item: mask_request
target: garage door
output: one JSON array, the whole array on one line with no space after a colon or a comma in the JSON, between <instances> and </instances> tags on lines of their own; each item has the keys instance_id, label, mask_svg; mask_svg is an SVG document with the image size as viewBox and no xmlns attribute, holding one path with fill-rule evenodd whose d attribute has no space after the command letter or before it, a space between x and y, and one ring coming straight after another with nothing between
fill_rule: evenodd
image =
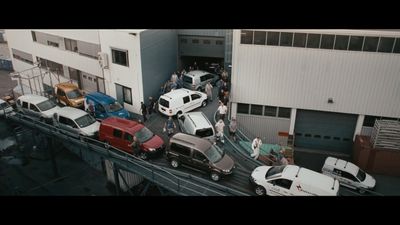
<instances>
[{"instance_id":1,"label":"garage door","mask_svg":"<svg viewBox=\"0 0 400 225\"><path fill-rule=\"evenodd\" d=\"M352 140L357 120L357 115L349 114L332 113L326 112L303 110L298 110L296 115L295 134L295 146L299 147L332 151L338 153L351 154L351 151L353 142Z\"/></svg>"},{"instance_id":2,"label":"garage door","mask_svg":"<svg viewBox=\"0 0 400 225\"><path fill-rule=\"evenodd\" d=\"M97 77L93 75L83 72L81 72L81 81L83 90L85 90L87 92L93 92L98 91L97 86Z\"/></svg>"}]
</instances>

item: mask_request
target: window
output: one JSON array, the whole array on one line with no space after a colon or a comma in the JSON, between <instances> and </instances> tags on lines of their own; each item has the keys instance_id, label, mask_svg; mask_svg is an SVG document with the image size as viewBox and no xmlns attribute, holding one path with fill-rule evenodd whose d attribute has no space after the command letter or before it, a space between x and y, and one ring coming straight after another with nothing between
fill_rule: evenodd
<instances>
[{"instance_id":1,"label":"window","mask_svg":"<svg viewBox=\"0 0 400 225\"><path fill-rule=\"evenodd\" d=\"M249 114L249 104L245 104L239 103L237 105L237 113Z\"/></svg>"},{"instance_id":2,"label":"window","mask_svg":"<svg viewBox=\"0 0 400 225\"><path fill-rule=\"evenodd\" d=\"M395 40L394 38L382 37L380 39L378 50L378 52L384 52L391 53L393 48L394 40Z\"/></svg>"},{"instance_id":3,"label":"window","mask_svg":"<svg viewBox=\"0 0 400 225\"><path fill-rule=\"evenodd\" d=\"M183 38L181 38L181 43L186 44L187 44L187 39Z\"/></svg>"},{"instance_id":4,"label":"window","mask_svg":"<svg viewBox=\"0 0 400 225\"><path fill-rule=\"evenodd\" d=\"M96 104L95 107L95 111L100 112L100 113L105 112L105 111L104 107L100 104Z\"/></svg>"},{"instance_id":5,"label":"window","mask_svg":"<svg viewBox=\"0 0 400 225\"><path fill-rule=\"evenodd\" d=\"M203 40L203 44L206 44L208 45L212 42L209 40Z\"/></svg>"},{"instance_id":6,"label":"window","mask_svg":"<svg viewBox=\"0 0 400 225\"><path fill-rule=\"evenodd\" d=\"M113 63L125 66L129 66L128 53L128 51L127 50L123 50L111 49L112 51L112 61Z\"/></svg>"},{"instance_id":7,"label":"window","mask_svg":"<svg viewBox=\"0 0 400 225\"><path fill-rule=\"evenodd\" d=\"M395 45L393 51L395 53L400 53L400 38L396 38L395 43Z\"/></svg>"},{"instance_id":8,"label":"window","mask_svg":"<svg viewBox=\"0 0 400 225\"><path fill-rule=\"evenodd\" d=\"M307 137L311 137L313 135L309 134L306 134L303 136Z\"/></svg>"},{"instance_id":9,"label":"window","mask_svg":"<svg viewBox=\"0 0 400 225\"><path fill-rule=\"evenodd\" d=\"M39 110L34 104L30 104L30 110L37 112L39 112Z\"/></svg>"},{"instance_id":10,"label":"window","mask_svg":"<svg viewBox=\"0 0 400 225\"><path fill-rule=\"evenodd\" d=\"M259 45L265 45L266 41L266 32L264 31L255 31L254 34L254 44Z\"/></svg>"},{"instance_id":11,"label":"window","mask_svg":"<svg viewBox=\"0 0 400 225\"><path fill-rule=\"evenodd\" d=\"M292 181L287 179L275 179L277 180L273 180L273 183L276 185L286 189L290 189L291 185L292 185Z\"/></svg>"},{"instance_id":12,"label":"window","mask_svg":"<svg viewBox=\"0 0 400 225\"><path fill-rule=\"evenodd\" d=\"M49 41L47 41L47 43L49 46L58 47L59 47L59 44L55 42Z\"/></svg>"},{"instance_id":13,"label":"window","mask_svg":"<svg viewBox=\"0 0 400 225\"><path fill-rule=\"evenodd\" d=\"M28 108L28 103L27 102L23 102L22 107L23 108L29 109Z\"/></svg>"},{"instance_id":14,"label":"window","mask_svg":"<svg viewBox=\"0 0 400 225\"><path fill-rule=\"evenodd\" d=\"M57 88L57 95L61 96L65 96L65 95L64 91L59 88Z\"/></svg>"},{"instance_id":15,"label":"window","mask_svg":"<svg viewBox=\"0 0 400 225\"><path fill-rule=\"evenodd\" d=\"M321 34L308 34L307 44L307 48L319 48L320 42Z\"/></svg>"},{"instance_id":16,"label":"window","mask_svg":"<svg viewBox=\"0 0 400 225\"><path fill-rule=\"evenodd\" d=\"M199 40L197 39L192 39L192 43L195 44L199 44Z\"/></svg>"},{"instance_id":17,"label":"window","mask_svg":"<svg viewBox=\"0 0 400 225\"><path fill-rule=\"evenodd\" d=\"M333 49L335 37L335 35L327 35L323 34L321 40L321 44L320 48L323 49Z\"/></svg>"},{"instance_id":18,"label":"window","mask_svg":"<svg viewBox=\"0 0 400 225\"><path fill-rule=\"evenodd\" d=\"M331 139L331 137L329 136L324 136L323 138L327 140Z\"/></svg>"},{"instance_id":19,"label":"window","mask_svg":"<svg viewBox=\"0 0 400 225\"><path fill-rule=\"evenodd\" d=\"M205 75L204 75L200 77L200 81L203 82L207 80L208 78L207 74Z\"/></svg>"},{"instance_id":20,"label":"window","mask_svg":"<svg viewBox=\"0 0 400 225\"><path fill-rule=\"evenodd\" d=\"M321 138L321 135L314 135L314 138Z\"/></svg>"},{"instance_id":21,"label":"window","mask_svg":"<svg viewBox=\"0 0 400 225\"><path fill-rule=\"evenodd\" d=\"M363 51L374 52L376 52L377 48L378 40L379 42L379 37L365 37L364 45L363 47Z\"/></svg>"},{"instance_id":22,"label":"window","mask_svg":"<svg viewBox=\"0 0 400 225\"><path fill-rule=\"evenodd\" d=\"M291 108L289 108L279 107L278 113L278 117L286 118L290 118L291 110Z\"/></svg>"},{"instance_id":23,"label":"window","mask_svg":"<svg viewBox=\"0 0 400 225\"><path fill-rule=\"evenodd\" d=\"M190 156L190 149L184 146L174 143L172 143L170 149L182 155L186 156Z\"/></svg>"},{"instance_id":24,"label":"window","mask_svg":"<svg viewBox=\"0 0 400 225\"><path fill-rule=\"evenodd\" d=\"M125 103L132 104L132 93L131 88L125 87L121 85L117 84L116 85L116 90L118 103L119 101L121 104Z\"/></svg>"},{"instance_id":25,"label":"window","mask_svg":"<svg viewBox=\"0 0 400 225\"><path fill-rule=\"evenodd\" d=\"M113 132L113 136L115 137L122 138L122 131L117 129L114 129Z\"/></svg>"},{"instance_id":26,"label":"window","mask_svg":"<svg viewBox=\"0 0 400 225\"><path fill-rule=\"evenodd\" d=\"M344 178L346 178L352 181L358 181L353 175L347 172L343 171L342 170L341 176Z\"/></svg>"},{"instance_id":27,"label":"window","mask_svg":"<svg viewBox=\"0 0 400 225\"><path fill-rule=\"evenodd\" d=\"M370 116L366 115L363 122L363 126L371 127L375 127L374 126L376 119L378 119L378 117L374 116Z\"/></svg>"},{"instance_id":28,"label":"window","mask_svg":"<svg viewBox=\"0 0 400 225\"><path fill-rule=\"evenodd\" d=\"M261 115L264 113L262 112L263 106L261 105L251 105L251 114L256 115Z\"/></svg>"},{"instance_id":29,"label":"window","mask_svg":"<svg viewBox=\"0 0 400 225\"><path fill-rule=\"evenodd\" d=\"M192 101L198 99L202 98L201 97L200 95L196 94L191 94Z\"/></svg>"},{"instance_id":30,"label":"window","mask_svg":"<svg viewBox=\"0 0 400 225\"><path fill-rule=\"evenodd\" d=\"M282 32L281 34L280 41L280 46L292 46L293 34L293 33Z\"/></svg>"},{"instance_id":31,"label":"window","mask_svg":"<svg viewBox=\"0 0 400 225\"><path fill-rule=\"evenodd\" d=\"M74 121L68 118L61 116L59 116L59 122L66 125L71 127L73 128L77 128L77 126Z\"/></svg>"},{"instance_id":32,"label":"window","mask_svg":"<svg viewBox=\"0 0 400 225\"><path fill-rule=\"evenodd\" d=\"M133 136L131 134L127 133L125 133L124 138L124 140L128 140L126 141L132 142L133 140Z\"/></svg>"},{"instance_id":33,"label":"window","mask_svg":"<svg viewBox=\"0 0 400 225\"><path fill-rule=\"evenodd\" d=\"M343 138L342 140L346 142L349 142L351 140L348 138Z\"/></svg>"},{"instance_id":34,"label":"window","mask_svg":"<svg viewBox=\"0 0 400 225\"><path fill-rule=\"evenodd\" d=\"M184 98L183 96L183 101L185 105L187 103L190 102L190 100L189 96L185 96Z\"/></svg>"},{"instance_id":35,"label":"window","mask_svg":"<svg viewBox=\"0 0 400 225\"><path fill-rule=\"evenodd\" d=\"M159 103L162 107L163 106L167 108L169 108L169 101L166 100L162 98L159 99Z\"/></svg>"},{"instance_id":36,"label":"window","mask_svg":"<svg viewBox=\"0 0 400 225\"><path fill-rule=\"evenodd\" d=\"M36 42L37 42L36 33L33 31L31 31L33 41Z\"/></svg>"},{"instance_id":37,"label":"window","mask_svg":"<svg viewBox=\"0 0 400 225\"><path fill-rule=\"evenodd\" d=\"M340 141L340 137L333 137L334 140Z\"/></svg>"},{"instance_id":38,"label":"window","mask_svg":"<svg viewBox=\"0 0 400 225\"><path fill-rule=\"evenodd\" d=\"M295 33L294 35L294 39L293 46L296 47L305 47L306 41L306 34L304 33Z\"/></svg>"},{"instance_id":39,"label":"window","mask_svg":"<svg viewBox=\"0 0 400 225\"><path fill-rule=\"evenodd\" d=\"M267 35L267 45L275 45L275 46L279 45L279 34L281 33L277 32L268 32Z\"/></svg>"},{"instance_id":40,"label":"window","mask_svg":"<svg viewBox=\"0 0 400 225\"><path fill-rule=\"evenodd\" d=\"M276 117L277 113L277 107L271 106L265 106L264 109L264 116L271 116Z\"/></svg>"},{"instance_id":41,"label":"window","mask_svg":"<svg viewBox=\"0 0 400 225\"><path fill-rule=\"evenodd\" d=\"M241 30L241 44L253 44L253 31L247 30Z\"/></svg>"},{"instance_id":42,"label":"window","mask_svg":"<svg viewBox=\"0 0 400 225\"><path fill-rule=\"evenodd\" d=\"M295 136L302 136L302 133L295 133Z\"/></svg>"},{"instance_id":43,"label":"window","mask_svg":"<svg viewBox=\"0 0 400 225\"><path fill-rule=\"evenodd\" d=\"M202 153L195 151L194 150L193 157L193 158L198 160L201 161L205 160L206 158Z\"/></svg>"},{"instance_id":44,"label":"window","mask_svg":"<svg viewBox=\"0 0 400 225\"><path fill-rule=\"evenodd\" d=\"M223 45L223 41L219 40L217 40L216 43L216 45Z\"/></svg>"},{"instance_id":45,"label":"window","mask_svg":"<svg viewBox=\"0 0 400 225\"><path fill-rule=\"evenodd\" d=\"M356 51L360 51L362 50L363 40L364 42L364 37L362 36L351 36L350 38L350 42L348 50Z\"/></svg>"},{"instance_id":46,"label":"window","mask_svg":"<svg viewBox=\"0 0 400 225\"><path fill-rule=\"evenodd\" d=\"M19 60L30 64L33 65L33 58L31 54L25 52L12 48L11 51L12 49L12 54L14 59L18 59Z\"/></svg>"},{"instance_id":47,"label":"window","mask_svg":"<svg viewBox=\"0 0 400 225\"><path fill-rule=\"evenodd\" d=\"M339 50L347 50L349 40L349 36L345 35L336 35L335 45L334 49Z\"/></svg>"},{"instance_id":48,"label":"window","mask_svg":"<svg viewBox=\"0 0 400 225\"><path fill-rule=\"evenodd\" d=\"M64 38L65 46L66 50L72 51L74 52L78 52L77 41L75 40Z\"/></svg>"}]
</instances>

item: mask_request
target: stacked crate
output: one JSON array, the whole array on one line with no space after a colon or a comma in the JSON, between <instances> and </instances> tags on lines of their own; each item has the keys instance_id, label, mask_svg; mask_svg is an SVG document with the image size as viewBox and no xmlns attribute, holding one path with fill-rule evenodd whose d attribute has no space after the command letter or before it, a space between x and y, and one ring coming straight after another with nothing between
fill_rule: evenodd
<instances>
[{"instance_id":1,"label":"stacked crate","mask_svg":"<svg viewBox=\"0 0 400 225\"><path fill-rule=\"evenodd\" d=\"M396 150L400 150L400 121L386 120L376 120L371 136L371 141L373 145L374 148L392 149Z\"/></svg>"}]
</instances>

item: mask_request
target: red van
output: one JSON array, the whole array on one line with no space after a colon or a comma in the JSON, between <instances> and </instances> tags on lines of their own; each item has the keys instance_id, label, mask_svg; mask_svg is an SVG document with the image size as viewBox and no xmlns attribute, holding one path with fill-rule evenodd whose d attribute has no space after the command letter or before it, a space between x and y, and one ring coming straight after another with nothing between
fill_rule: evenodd
<instances>
[{"instance_id":1,"label":"red van","mask_svg":"<svg viewBox=\"0 0 400 225\"><path fill-rule=\"evenodd\" d=\"M139 154L140 158L147 159L153 156L160 155L165 149L164 141L157 135L156 135L146 127L142 124L136 121L128 120L116 117L109 117L109 118L102 120L99 131L99 140L106 143L106 147L110 145L117 148L132 154L133 153L132 148L128 146L133 140L133 136L134 134L139 141L141 150Z\"/></svg>"}]
</instances>

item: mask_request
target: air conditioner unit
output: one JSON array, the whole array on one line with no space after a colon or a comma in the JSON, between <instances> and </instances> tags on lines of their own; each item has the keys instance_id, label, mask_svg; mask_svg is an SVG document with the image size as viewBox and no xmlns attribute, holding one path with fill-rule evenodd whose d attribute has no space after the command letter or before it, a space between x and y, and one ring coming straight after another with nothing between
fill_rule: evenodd
<instances>
[{"instance_id":1,"label":"air conditioner unit","mask_svg":"<svg viewBox=\"0 0 400 225\"><path fill-rule=\"evenodd\" d=\"M108 60L108 56L107 54L103 52L99 52L98 55L98 60L100 65L103 69L107 69L109 67Z\"/></svg>"}]
</instances>

